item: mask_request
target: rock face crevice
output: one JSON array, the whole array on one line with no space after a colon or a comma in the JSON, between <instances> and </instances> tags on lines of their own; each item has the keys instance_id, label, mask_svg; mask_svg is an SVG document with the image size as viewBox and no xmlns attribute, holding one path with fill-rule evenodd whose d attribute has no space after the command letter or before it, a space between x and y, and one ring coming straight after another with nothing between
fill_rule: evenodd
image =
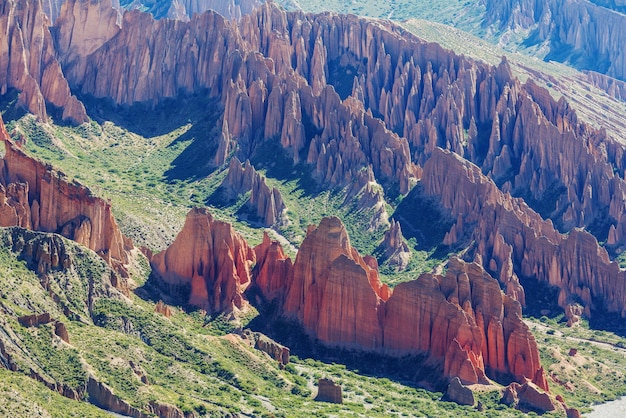
<instances>
[{"instance_id":1,"label":"rock face crevice","mask_svg":"<svg viewBox=\"0 0 626 418\"><path fill-rule=\"evenodd\" d=\"M5 155L0 161L0 226L17 226L38 231L58 233L91 249L99 255L123 278L128 276L125 265L129 264L129 255L133 245L120 231L114 218L109 203L93 195L89 189L66 178L64 174L43 163L28 156L10 140L0 118L0 139L4 143Z\"/></svg>"}]
</instances>

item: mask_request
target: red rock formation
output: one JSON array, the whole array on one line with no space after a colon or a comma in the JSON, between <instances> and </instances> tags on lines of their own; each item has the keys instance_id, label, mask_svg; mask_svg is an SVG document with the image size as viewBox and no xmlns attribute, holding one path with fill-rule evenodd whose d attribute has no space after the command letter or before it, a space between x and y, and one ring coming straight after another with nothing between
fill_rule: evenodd
<instances>
[{"instance_id":1,"label":"red rock formation","mask_svg":"<svg viewBox=\"0 0 626 418\"><path fill-rule=\"evenodd\" d=\"M129 252L132 248L132 243L121 234L112 214L110 204L92 195L91 191L75 182L71 183L62 173L28 156L10 141L0 121L0 140L4 141L5 155L0 164L0 226L17 226L45 232L56 232L89 248L97 253L123 277L127 276L125 265L129 263Z\"/></svg>"},{"instance_id":2,"label":"red rock formation","mask_svg":"<svg viewBox=\"0 0 626 418\"><path fill-rule=\"evenodd\" d=\"M382 347L382 327L378 312L378 307L390 293L386 285L381 284L377 271L366 262L351 245L345 228L337 217L323 218L317 228L311 226L298 252L293 268L293 277L284 304L283 313L299 320L306 329L323 342L351 347L356 347L370 350ZM358 323L360 328L354 327Z\"/></svg>"},{"instance_id":3,"label":"red rock formation","mask_svg":"<svg viewBox=\"0 0 626 418\"><path fill-rule=\"evenodd\" d=\"M248 341L256 349L265 352L272 358L278 362L281 368L289 363L290 352L289 348L282 345L262 334L258 332L253 332L246 329L240 335L244 341Z\"/></svg>"},{"instance_id":4,"label":"red rock formation","mask_svg":"<svg viewBox=\"0 0 626 418\"><path fill-rule=\"evenodd\" d=\"M0 32L4 34L0 39L0 94L4 94L12 87L20 92L18 104L42 119L47 120L46 102L63 110L62 119L76 124L88 121L84 106L72 94L59 64L49 27L49 21L44 12L40 0L5 0L0 7Z\"/></svg>"},{"instance_id":5,"label":"red rock formation","mask_svg":"<svg viewBox=\"0 0 626 418\"><path fill-rule=\"evenodd\" d=\"M474 225L469 233L475 243L474 252L479 255L484 266L493 272L508 289L511 282L514 288L518 283L517 276L544 281L560 289L558 304L564 308L571 303L579 303L585 307L585 314L589 316L595 307L592 297L601 302L608 311L626 315L626 274L615 262L611 262L606 252L591 234L576 229L566 236L557 232L550 221L545 221L522 201L500 191L493 182L483 175L478 167L449 152L436 150L424 167L422 181L426 195L439 196L442 205L450 211L453 217L464 217L465 225Z\"/></svg>"},{"instance_id":6,"label":"red rock formation","mask_svg":"<svg viewBox=\"0 0 626 418\"><path fill-rule=\"evenodd\" d=\"M155 306L155 312L159 313L166 317L166 318L170 318L172 314L172 310L170 306L166 305L163 301L159 301Z\"/></svg>"},{"instance_id":7,"label":"red rock formation","mask_svg":"<svg viewBox=\"0 0 626 418\"><path fill-rule=\"evenodd\" d=\"M254 270L254 283L262 293L267 300L272 300L277 299L282 300L288 287L292 272L292 260L284 254L282 247L277 241L272 241L267 233L264 233L262 244L257 245L254 249L256 257L257 263Z\"/></svg>"},{"instance_id":8,"label":"red rock formation","mask_svg":"<svg viewBox=\"0 0 626 418\"><path fill-rule=\"evenodd\" d=\"M266 183L265 177L258 173L247 160L244 166L235 156L230 162L227 176L222 183L222 187L226 188L230 194L238 195L251 191L251 193L248 205L253 208L259 218L263 220L264 226L272 226L278 224L284 224L288 222L286 213L287 209L279 190L275 188L269 188Z\"/></svg>"},{"instance_id":9,"label":"red rock formation","mask_svg":"<svg viewBox=\"0 0 626 418\"><path fill-rule=\"evenodd\" d=\"M451 258L445 276L425 274L416 280L398 285L393 292L379 282L376 265L368 258L362 258L351 246L345 229L338 218L324 218L318 227L310 227L292 267L275 243L271 243L267 235L257 250L258 269L255 278L256 285L268 300L278 299L282 315L298 320L310 334L325 344L398 355L413 353L428 353L430 357L440 361L445 375L452 377L457 376L465 383L485 382L485 371L492 376L513 375L519 380L529 379L546 390L548 386L540 363L535 339L521 319L521 307L518 302L502 293L498 283L478 263L466 263L457 258Z\"/></svg>"},{"instance_id":10,"label":"red rock formation","mask_svg":"<svg viewBox=\"0 0 626 418\"><path fill-rule=\"evenodd\" d=\"M206 209L195 208L191 210L187 215L184 227L170 246L154 256L151 263L154 271L163 283L171 288L190 287L187 303L205 309L208 313L221 312L232 312L235 308L242 309L247 305L242 293L250 284L251 277L250 270L255 261L255 254L253 250L239 234L235 232L230 224L215 220Z\"/></svg>"},{"instance_id":11,"label":"red rock formation","mask_svg":"<svg viewBox=\"0 0 626 418\"><path fill-rule=\"evenodd\" d=\"M325 378L320 378L318 381L318 393L315 399L317 401L327 402L339 404L343 403L342 389L340 385L334 382L333 380Z\"/></svg>"},{"instance_id":12,"label":"red rock formation","mask_svg":"<svg viewBox=\"0 0 626 418\"><path fill-rule=\"evenodd\" d=\"M556 399L549 394L545 392L532 383L528 382L521 384L513 382L503 390L502 402L510 406L514 406L523 411L533 411L543 413L553 411L558 411L562 414L566 412L568 417L577 410L567 408L557 397Z\"/></svg>"}]
</instances>

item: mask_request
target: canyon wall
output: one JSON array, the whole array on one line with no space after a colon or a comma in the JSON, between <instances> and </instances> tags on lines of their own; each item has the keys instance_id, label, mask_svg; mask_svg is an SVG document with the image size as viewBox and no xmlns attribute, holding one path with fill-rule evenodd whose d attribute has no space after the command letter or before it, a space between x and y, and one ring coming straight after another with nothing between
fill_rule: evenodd
<instances>
[{"instance_id":1,"label":"canyon wall","mask_svg":"<svg viewBox=\"0 0 626 418\"><path fill-rule=\"evenodd\" d=\"M626 39L626 18L623 7L610 6L610 1L603 4L593 4L598 2L585 1L553 0L541 2L526 0L508 0L504 1L489 0L485 1L486 8L485 23L494 25L501 30L518 30L531 29L528 43L545 43L551 47L546 59L569 63L577 68L596 71L621 80L626 80L626 55L621 47Z\"/></svg>"},{"instance_id":2,"label":"canyon wall","mask_svg":"<svg viewBox=\"0 0 626 418\"><path fill-rule=\"evenodd\" d=\"M246 292L252 283L261 300L255 299L255 303L274 303L279 316L298 322L310 336L327 345L398 356L425 353L440 365L445 377L457 376L465 383L487 383L486 376L496 379L514 378L522 383L526 377L547 391L548 386L540 363L535 339L522 321L521 306L516 300L502 293L499 283L477 263L467 263L456 257L450 258L445 275L424 274L415 280L398 285L393 292L379 280L377 261L369 256L362 257L351 245L344 225L337 217L323 218L319 225L310 227L293 263L284 253L280 245L265 235L262 243L252 250L245 241L229 224L214 220L205 209L194 209L188 214L185 226L172 245L152 259L153 268L165 287L189 286L188 303L214 313L243 309L247 303ZM252 274L250 266L257 262Z\"/></svg>"},{"instance_id":3,"label":"canyon wall","mask_svg":"<svg viewBox=\"0 0 626 418\"><path fill-rule=\"evenodd\" d=\"M514 198L498 189L494 182L482 174L480 168L462 159L453 153L438 149L425 165L422 176L422 182L425 194L436 197L458 222L451 229L460 228L454 235L469 237L474 243L472 251L480 257L482 264L498 278L508 294L519 300L523 292L519 285L518 277L542 281L559 289L558 304L564 308L570 304L579 303L585 307L585 315L590 316L595 308L602 308L626 317L626 272L620 269L616 262L611 262L605 249L600 246L595 238L587 232L576 229L565 235L556 231L551 221L546 221L526 205L523 200Z\"/></svg>"},{"instance_id":4,"label":"canyon wall","mask_svg":"<svg viewBox=\"0 0 626 418\"><path fill-rule=\"evenodd\" d=\"M251 282L250 270L256 259L254 251L240 234L236 233L230 224L215 220L206 209L195 208L188 213L183 228L174 241L167 249L155 255L150 262L161 286L172 294L180 294L187 297L186 302L190 305L202 308L211 314L217 312L231 312L235 309L243 310L247 303L242 295Z\"/></svg>"},{"instance_id":5,"label":"canyon wall","mask_svg":"<svg viewBox=\"0 0 626 418\"><path fill-rule=\"evenodd\" d=\"M56 232L85 246L96 252L123 277L127 276L125 265L129 263L129 252L133 248L132 244L120 231L113 216L110 204L92 194L90 190L75 182L70 182L64 174L43 163L28 156L11 141L0 118L0 140L4 143L5 155L0 161L0 226L18 226L44 232Z\"/></svg>"},{"instance_id":6,"label":"canyon wall","mask_svg":"<svg viewBox=\"0 0 626 418\"><path fill-rule=\"evenodd\" d=\"M6 94L9 89L19 90L18 104L43 120L49 119L45 104L49 104L61 109L63 121L79 124L88 120L84 106L71 92L58 61L52 36L49 29L50 23L44 11L40 0L5 0L0 7L0 40L0 94Z\"/></svg>"}]
</instances>

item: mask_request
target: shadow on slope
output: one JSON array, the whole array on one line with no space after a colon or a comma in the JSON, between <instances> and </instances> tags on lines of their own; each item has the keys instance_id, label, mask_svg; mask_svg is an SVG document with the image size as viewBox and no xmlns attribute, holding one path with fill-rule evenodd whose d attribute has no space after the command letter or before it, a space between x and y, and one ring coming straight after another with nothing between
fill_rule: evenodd
<instances>
[{"instance_id":1,"label":"shadow on slope","mask_svg":"<svg viewBox=\"0 0 626 418\"><path fill-rule=\"evenodd\" d=\"M446 210L441 207L437 198L424 195L422 186L418 183L404 198L397 207L392 218L399 222L404 236L408 239L414 238L416 242L416 250L432 251L434 256L445 256L450 251L449 247L442 244L446 233L448 232L454 223L454 221Z\"/></svg>"},{"instance_id":2,"label":"shadow on slope","mask_svg":"<svg viewBox=\"0 0 626 418\"><path fill-rule=\"evenodd\" d=\"M184 127L186 131L168 145L168 147L184 147L183 151L171 162L171 168L165 172L165 181L170 182L177 180L194 180L208 175L216 169L212 164L213 157L218 146L217 140L219 133L217 123L223 112L219 101L209 97L208 93L204 91L191 95L180 94L177 98L166 99L161 103L155 106L143 103L138 103L131 105L116 105L111 99L97 99L91 96L84 96L79 99L86 105L88 116L100 124L110 122L128 131L146 138L151 138L170 134Z\"/></svg>"},{"instance_id":3,"label":"shadow on slope","mask_svg":"<svg viewBox=\"0 0 626 418\"><path fill-rule=\"evenodd\" d=\"M408 386L424 388L433 391L445 391L448 384L447 379L443 377L443 364L428 358L427 354L419 354L399 356L393 356L356 350L327 346L307 334L300 324L285 318L277 316L275 303L268 306L257 307L261 313L247 325L251 330L263 333L283 345L289 347L291 354L297 356L302 359L311 358L327 363L335 363L345 365L348 370L364 376L379 378L386 378Z\"/></svg>"}]
</instances>

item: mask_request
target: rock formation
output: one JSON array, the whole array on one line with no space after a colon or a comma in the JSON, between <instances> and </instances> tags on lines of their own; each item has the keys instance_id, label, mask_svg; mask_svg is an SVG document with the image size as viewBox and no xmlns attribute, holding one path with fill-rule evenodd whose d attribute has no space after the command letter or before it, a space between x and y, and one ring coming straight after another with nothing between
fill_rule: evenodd
<instances>
[{"instance_id":1,"label":"rock formation","mask_svg":"<svg viewBox=\"0 0 626 418\"><path fill-rule=\"evenodd\" d=\"M384 257L387 262L399 270L404 270L407 266L410 260L411 254L410 250L402 234L400 223L392 219L391 225L389 230L385 232L382 244L381 245L384 250Z\"/></svg>"},{"instance_id":2,"label":"rock formation","mask_svg":"<svg viewBox=\"0 0 626 418\"><path fill-rule=\"evenodd\" d=\"M282 368L289 363L290 349L282 345L262 334L258 332L253 332L247 329L242 331L240 335L244 340L249 341L254 348L268 354L272 358L277 361Z\"/></svg>"},{"instance_id":3,"label":"rock formation","mask_svg":"<svg viewBox=\"0 0 626 418\"><path fill-rule=\"evenodd\" d=\"M87 392L89 395L89 401L94 404L108 411L119 414L136 418L148 418L150 415L132 406L127 402L115 395L109 386L97 380L92 376L89 376L87 387Z\"/></svg>"},{"instance_id":4,"label":"rock formation","mask_svg":"<svg viewBox=\"0 0 626 418\"><path fill-rule=\"evenodd\" d=\"M381 319L378 309L381 303L390 298L391 290L380 281L375 260L370 257L362 258L351 245L345 227L337 217L323 218L318 227L311 226L298 252L292 270L292 278L283 307L283 314L294 318L301 322L306 330L323 342L332 344L369 350L381 348L383 343Z\"/></svg>"},{"instance_id":5,"label":"rock formation","mask_svg":"<svg viewBox=\"0 0 626 418\"><path fill-rule=\"evenodd\" d=\"M132 242L122 235L112 214L110 204L94 196L89 189L74 182L70 183L63 173L55 170L51 167L28 156L10 140L0 119L0 139L4 142L5 156L0 161L0 226L19 226L29 229L46 232L56 232L93 250L99 255L123 277L128 276L125 266L129 261L129 253L132 248Z\"/></svg>"},{"instance_id":6,"label":"rock formation","mask_svg":"<svg viewBox=\"0 0 626 418\"><path fill-rule=\"evenodd\" d=\"M292 266L276 248L272 253L268 237L258 248L258 267L255 283L267 300L277 300L283 316L294 319L303 325L305 330L324 344L397 355L413 353L428 353L430 357L439 361L446 376L459 377L463 383L485 382L485 372L493 377L512 376L521 381L527 377L546 390L547 384L540 363L535 339L521 319L521 306L517 301L501 293L498 283L480 265L453 258L449 261L446 276L425 274L413 281L400 284L392 292L379 282L375 260L368 257L362 258L351 246L345 229L338 218L324 218L318 227L310 227Z\"/></svg>"},{"instance_id":7,"label":"rock formation","mask_svg":"<svg viewBox=\"0 0 626 418\"><path fill-rule=\"evenodd\" d=\"M526 412L531 411L537 412L541 414L552 411L557 411L567 416L568 418L577 416L580 417L580 413L575 409L567 407L560 396L554 397L539 388L531 382L526 382L522 384L514 382L504 388L502 395L501 403L511 406Z\"/></svg>"},{"instance_id":8,"label":"rock formation","mask_svg":"<svg viewBox=\"0 0 626 418\"><path fill-rule=\"evenodd\" d=\"M327 402L339 404L343 404L342 390L341 386L330 379L324 378L320 378L318 381L318 393L315 399L317 401Z\"/></svg>"},{"instance_id":9,"label":"rock formation","mask_svg":"<svg viewBox=\"0 0 626 418\"><path fill-rule=\"evenodd\" d=\"M243 293L250 284L251 278L250 270L256 259L254 251L240 235L236 233L230 224L215 220L206 209L195 208L188 213L183 228L174 241L167 249L155 255L151 262L154 273L158 276L160 283L172 293L185 295L187 304L205 309L208 313L223 312L245 309L246 304Z\"/></svg>"},{"instance_id":10,"label":"rock formation","mask_svg":"<svg viewBox=\"0 0 626 418\"><path fill-rule=\"evenodd\" d=\"M77 124L89 121L84 107L71 92L58 61L52 37L49 28L49 22L42 8L41 0L5 0L0 7L0 33L4 33L0 40L0 94L6 94L9 88L19 90L18 104L43 120L48 120L46 104L50 104L62 109L62 120Z\"/></svg>"},{"instance_id":11,"label":"rock formation","mask_svg":"<svg viewBox=\"0 0 626 418\"><path fill-rule=\"evenodd\" d=\"M498 283L480 265L451 258L445 276L426 274L413 281L398 285L394 292L380 282L375 259L361 256L351 245L345 228L337 217L324 218L317 227L311 226L293 264L284 254L279 244L270 240L268 236L253 251L229 224L214 220L205 209L194 209L188 215L183 229L169 248L153 257L152 264L163 285L173 293L182 287L188 289L187 301L212 313L242 309L246 303L243 292L251 285L250 264L257 262L254 272L255 287L265 301L277 303L280 315L300 323L304 330L324 344L393 355L425 353L440 363L443 373L450 377L459 377L464 384L486 382L485 373L495 378L511 376L521 381L528 378L546 390L547 384L539 360L536 343L528 328L521 320L521 306L517 301L502 293Z\"/></svg>"},{"instance_id":12,"label":"rock formation","mask_svg":"<svg viewBox=\"0 0 626 418\"><path fill-rule=\"evenodd\" d=\"M546 43L550 48L550 52L545 59L566 62L580 69L594 70L622 80L626 80L626 56L618 45L622 45L626 37L626 17L622 14L626 11L620 2L610 2L551 0L543 2L535 2L527 0L511 0L503 1L489 0L485 2L486 8L485 23L495 25L500 30L510 31L530 29L529 40L534 44Z\"/></svg>"},{"instance_id":13,"label":"rock formation","mask_svg":"<svg viewBox=\"0 0 626 418\"><path fill-rule=\"evenodd\" d=\"M492 181L481 173L480 168L447 151L436 150L431 158L424 166L421 182L427 195L438 196L443 206L456 218L463 217L464 225L471 229L468 233L475 244L472 250L479 255L483 265L496 276L511 295L518 294L519 277L542 281L560 289L558 304L564 308L571 303L580 303L584 308L585 315L590 316L599 302L606 311L626 315L626 272L619 269L617 263L611 262L606 251L591 234L577 229L566 235L559 234L550 221L545 221L522 201L500 191Z\"/></svg>"},{"instance_id":14,"label":"rock formation","mask_svg":"<svg viewBox=\"0 0 626 418\"><path fill-rule=\"evenodd\" d=\"M101 13L107 6L106 0L95 6L84 0L71 0L75 7L65 7L55 26L59 33L73 34L58 42L63 66L72 87L96 97L110 98L116 103L129 105L136 102L155 104L164 99L206 90L209 96L220 98L225 108L216 162L222 163L232 151L243 161L251 157L263 141L279 141L294 163L305 161L314 168L313 176L326 187L354 185L366 186L363 199L382 210L376 185L405 194L419 177L419 169L437 147L449 149L477 164L506 191L522 197L564 231L585 226L616 250L626 246L626 185L622 177L626 166L623 148L603 132L582 124L565 100L554 101L547 92L531 82L524 84L513 78L506 59L497 68L481 64L426 43L394 25L347 16L287 13L267 3L236 25L211 12L194 16L189 22L155 21L148 15L137 12L125 13L120 27L115 20L116 12L111 12L99 30L108 36L98 37L99 49L90 48L89 30L72 24L81 9L88 15Z\"/></svg>"},{"instance_id":15,"label":"rock formation","mask_svg":"<svg viewBox=\"0 0 626 418\"><path fill-rule=\"evenodd\" d=\"M227 193L235 196L251 192L247 205L255 212L257 217L262 220L264 226L268 227L278 224L284 224L288 222L286 213L287 209L279 190L275 188L268 188L265 177L256 171L247 160L244 166L235 156L230 162L227 176L222 183L222 187L226 189Z\"/></svg>"},{"instance_id":16,"label":"rock formation","mask_svg":"<svg viewBox=\"0 0 626 418\"><path fill-rule=\"evenodd\" d=\"M463 385L458 377L456 377L451 380L443 399L455 402L461 405L466 405L473 406L475 402L474 394L471 389Z\"/></svg>"},{"instance_id":17,"label":"rock formation","mask_svg":"<svg viewBox=\"0 0 626 418\"><path fill-rule=\"evenodd\" d=\"M155 306L155 312L159 313L169 319L172 315L172 308L164 303L164 302L160 300Z\"/></svg>"},{"instance_id":18,"label":"rock formation","mask_svg":"<svg viewBox=\"0 0 626 418\"><path fill-rule=\"evenodd\" d=\"M292 271L293 264L290 258L286 256L280 244L276 241L271 240L265 231L262 243L254 247L257 263L253 272L255 285L261 292L267 300L282 300L285 296Z\"/></svg>"}]
</instances>

